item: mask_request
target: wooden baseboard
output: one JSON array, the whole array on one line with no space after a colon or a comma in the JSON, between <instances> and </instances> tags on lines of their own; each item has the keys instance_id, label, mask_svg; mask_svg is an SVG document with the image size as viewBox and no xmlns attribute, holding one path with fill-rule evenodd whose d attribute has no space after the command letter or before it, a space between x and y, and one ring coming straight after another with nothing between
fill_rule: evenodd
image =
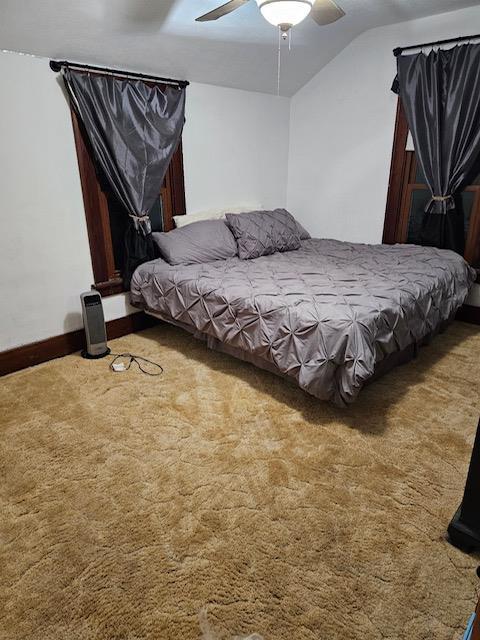
<instances>
[{"instance_id":1,"label":"wooden baseboard","mask_svg":"<svg viewBox=\"0 0 480 640\"><path fill-rule=\"evenodd\" d=\"M455 319L473 324L480 325L480 307L469 305L463 305L458 311Z\"/></svg>"},{"instance_id":2,"label":"wooden baseboard","mask_svg":"<svg viewBox=\"0 0 480 640\"><path fill-rule=\"evenodd\" d=\"M85 347L85 337L83 329L52 337L38 342L37 342L0 352L0 376L4 375L60 357L79 351ZM111 321L106 322L108 340L113 339L154 326L161 321L153 316L141 312L137 312ZM463 305L457 314L456 319L473 324L480 325L480 308L469 305Z\"/></svg>"},{"instance_id":3,"label":"wooden baseboard","mask_svg":"<svg viewBox=\"0 0 480 640\"><path fill-rule=\"evenodd\" d=\"M38 342L37 342L0 352L0 376L4 375L38 364L79 351L85 347L85 335L83 329L52 337ZM107 335L109 340L113 339L154 326L161 321L142 312L138 312L106 322Z\"/></svg>"}]
</instances>

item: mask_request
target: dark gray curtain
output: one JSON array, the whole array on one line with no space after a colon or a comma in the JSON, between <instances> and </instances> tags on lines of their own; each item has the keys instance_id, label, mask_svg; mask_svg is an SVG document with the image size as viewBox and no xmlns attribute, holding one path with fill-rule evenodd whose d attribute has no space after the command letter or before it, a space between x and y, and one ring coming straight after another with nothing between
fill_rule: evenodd
<instances>
[{"instance_id":1,"label":"dark gray curtain","mask_svg":"<svg viewBox=\"0 0 480 640\"><path fill-rule=\"evenodd\" d=\"M416 155L432 194L432 198L426 207L422 232L422 244L455 250L462 255L464 250L464 217L456 210L455 197L470 178L480 154L480 45L470 45L455 46L453 49L432 51L428 54L400 55L397 60L398 75L393 88L401 97L414 143Z\"/></svg>"},{"instance_id":2,"label":"dark gray curtain","mask_svg":"<svg viewBox=\"0 0 480 640\"><path fill-rule=\"evenodd\" d=\"M98 163L106 176L116 196L130 214L130 220L125 239L126 254L124 268L124 280L128 287L134 270L139 264L155 257L148 214L158 196L166 171L180 139L184 123L185 89L175 86L151 84L138 79L127 79L65 68L64 80L73 105L83 124Z\"/></svg>"}]
</instances>

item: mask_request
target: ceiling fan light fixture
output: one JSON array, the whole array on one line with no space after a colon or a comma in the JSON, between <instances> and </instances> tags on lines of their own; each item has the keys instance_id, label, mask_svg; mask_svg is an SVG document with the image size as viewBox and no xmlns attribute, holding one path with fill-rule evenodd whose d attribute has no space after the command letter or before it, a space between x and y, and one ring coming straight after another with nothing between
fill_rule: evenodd
<instances>
[{"instance_id":1,"label":"ceiling fan light fixture","mask_svg":"<svg viewBox=\"0 0 480 640\"><path fill-rule=\"evenodd\" d=\"M265 19L274 26L293 26L298 24L308 16L311 10L315 0L256 0L262 14Z\"/></svg>"}]
</instances>

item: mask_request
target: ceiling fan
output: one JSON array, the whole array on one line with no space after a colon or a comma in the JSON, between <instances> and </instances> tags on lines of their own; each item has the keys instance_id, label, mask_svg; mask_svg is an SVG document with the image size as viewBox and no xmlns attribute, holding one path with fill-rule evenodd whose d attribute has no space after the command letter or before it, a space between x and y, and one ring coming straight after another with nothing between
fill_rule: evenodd
<instances>
[{"instance_id":1,"label":"ceiling fan","mask_svg":"<svg viewBox=\"0 0 480 640\"><path fill-rule=\"evenodd\" d=\"M309 15L321 26L332 23L345 16L345 12L332 0L256 0L262 14L267 21L276 26L286 35L291 27L299 23ZM197 18L196 21L203 22L216 20L239 8L250 0L231 0L213 10Z\"/></svg>"}]
</instances>

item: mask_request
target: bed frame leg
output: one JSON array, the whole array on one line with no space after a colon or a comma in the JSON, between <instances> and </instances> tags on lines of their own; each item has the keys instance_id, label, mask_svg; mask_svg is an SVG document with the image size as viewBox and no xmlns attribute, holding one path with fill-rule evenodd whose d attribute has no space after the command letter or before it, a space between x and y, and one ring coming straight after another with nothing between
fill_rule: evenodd
<instances>
[{"instance_id":1,"label":"bed frame leg","mask_svg":"<svg viewBox=\"0 0 480 640\"><path fill-rule=\"evenodd\" d=\"M463 498L462 502L449 525L448 530L449 539L452 544L462 550L469 553L480 548L480 421L478 426L468 474Z\"/></svg>"}]
</instances>

